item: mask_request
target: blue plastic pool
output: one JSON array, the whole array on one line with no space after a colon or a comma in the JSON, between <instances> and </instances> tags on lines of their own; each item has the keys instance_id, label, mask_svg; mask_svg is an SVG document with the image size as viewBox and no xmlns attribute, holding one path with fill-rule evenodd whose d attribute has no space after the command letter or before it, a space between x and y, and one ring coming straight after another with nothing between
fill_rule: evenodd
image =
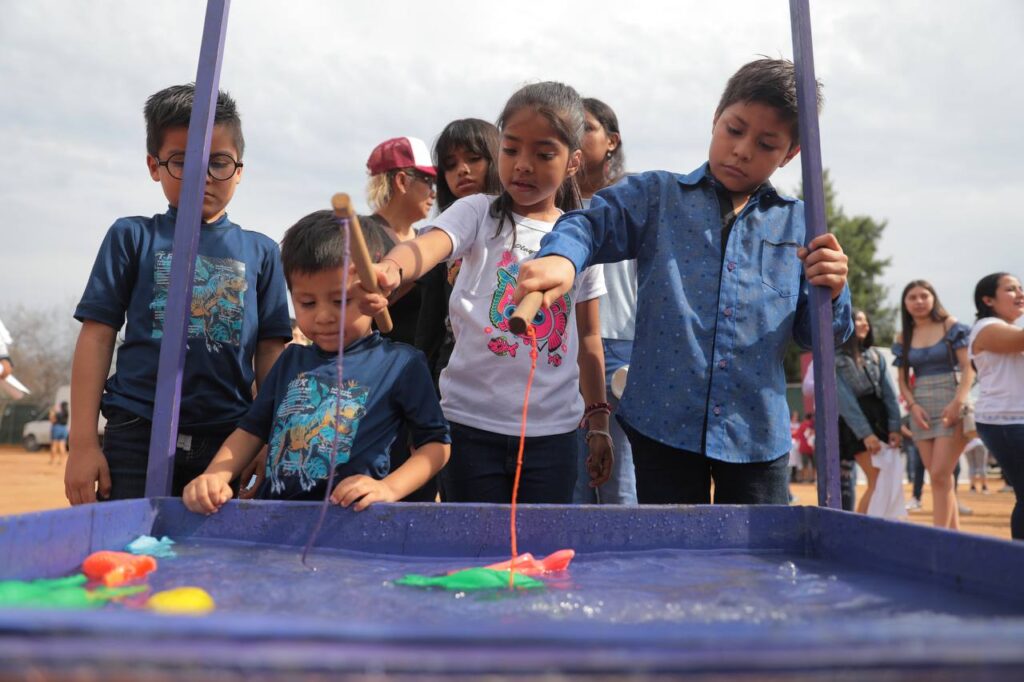
<instances>
[{"instance_id":1,"label":"blue plastic pool","mask_svg":"<svg viewBox=\"0 0 1024 682\"><path fill-rule=\"evenodd\" d=\"M853 676L884 671L889 679L977 678L1020 679L1024 657L1024 547L1007 542L877 520L814 507L523 507L520 513L520 548L541 555L568 546L579 552L567 574L553 576L543 593L484 594L419 591L394 585L394 580L409 572L432 574L508 557L508 507L483 505L382 505L360 514L332 507L307 568L298 559L319 508L312 504L234 502L212 517L191 515L174 499L115 503L0 519L0 579L53 577L74 571L85 555L97 549L119 549L139 534L168 535L178 541L179 558L163 561L149 583L155 590L189 584L207 588L220 606L214 615L197 618L159 616L118 605L94 612L0 611L0 676L38 670L57 675L84 670L103 677L170 671L193 677L231 673L292 679L323 674L361 674L652 675L670 674L826 677L840 671Z\"/></svg>"}]
</instances>

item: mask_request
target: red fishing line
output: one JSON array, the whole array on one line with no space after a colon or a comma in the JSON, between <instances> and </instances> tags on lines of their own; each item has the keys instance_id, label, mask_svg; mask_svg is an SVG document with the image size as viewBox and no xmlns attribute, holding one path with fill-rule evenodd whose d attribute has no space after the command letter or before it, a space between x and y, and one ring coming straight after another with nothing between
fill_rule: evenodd
<instances>
[{"instance_id":1,"label":"red fishing line","mask_svg":"<svg viewBox=\"0 0 1024 682\"><path fill-rule=\"evenodd\" d=\"M514 480L511 503L510 523L511 545L511 558L509 570L509 588L514 589L515 559L518 555L516 521L516 513L517 497L522 467L525 443L529 396L535 373L538 355L535 330L534 325L528 324L526 333L531 349L530 353L531 365L526 385L522 414L520 438Z\"/></svg>"}]
</instances>

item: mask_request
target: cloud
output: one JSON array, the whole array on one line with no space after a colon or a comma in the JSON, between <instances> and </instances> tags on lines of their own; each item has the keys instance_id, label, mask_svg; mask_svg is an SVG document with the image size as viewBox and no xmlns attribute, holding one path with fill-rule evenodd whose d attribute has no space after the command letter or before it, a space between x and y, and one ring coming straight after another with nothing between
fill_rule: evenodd
<instances>
[{"instance_id":1,"label":"cloud","mask_svg":"<svg viewBox=\"0 0 1024 682\"><path fill-rule=\"evenodd\" d=\"M364 208L365 158L376 143L393 135L412 134L432 142L447 121L469 115L494 120L511 91L525 82L553 78L610 103L620 116L629 169L691 170L705 159L713 110L725 81L738 66L759 54L791 56L788 4L780 0L709 3L692 2L488 3L390 3L245 0L231 6L221 82L240 101L247 141L245 178L229 211L235 221L279 239L286 227L339 191L349 191ZM970 317L973 282L988 271L1017 268L1024 245L1024 226L1014 204L1023 144L1017 121L1022 105L1024 6L1011 0L973 3L869 0L855 3L816 3L813 10L816 67L828 97L821 121L823 156L846 211L890 221L881 252L894 258L885 280L897 291L911 277L930 277L957 316ZM116 216L161 213L166 201L145 170L141 106L148 95L169 84L194 80L205 3L173 0L70 2L7 3L0 33L0 138L2 142L0 199L0 312L24 302L57 303L82 291L103 232ZM799 164L792 164L773 179L784 190L800 185Z\"/></svg>"}]
</instances>

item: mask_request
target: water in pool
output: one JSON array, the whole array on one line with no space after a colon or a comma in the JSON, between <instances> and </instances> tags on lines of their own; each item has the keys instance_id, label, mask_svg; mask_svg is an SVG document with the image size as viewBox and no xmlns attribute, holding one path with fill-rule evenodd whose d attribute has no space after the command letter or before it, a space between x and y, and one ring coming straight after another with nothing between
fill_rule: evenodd
<instances>
[{"instance_id":1,"label":"water in pool","mask_svg":"<svg viewBox=\"0 0 1024 682\"><path fill-rule=\"evenodd\" d=\"M959 593L949 586L930 585L912 579L854 570L830 563L782 553L726 550L664 550L630 553L597 553L577 555L567 572L544 577L547 590L527 593L467 593L417 590L392 583L407 573L438 574L508 558L427 558L317 550L303 566L297 548L233 543L184 542L175 546L179 558L163 560L149 582L155 591L193 584L209 591L221 612L336 619L343 614L346 619L384 625L416 622L420 627L476 620L514 624L545 622L587 622L613 624L702 623L795 624L839 619L935 620L958 621L1021 615L1021 606Z\"/></svg>"}]
</instances>

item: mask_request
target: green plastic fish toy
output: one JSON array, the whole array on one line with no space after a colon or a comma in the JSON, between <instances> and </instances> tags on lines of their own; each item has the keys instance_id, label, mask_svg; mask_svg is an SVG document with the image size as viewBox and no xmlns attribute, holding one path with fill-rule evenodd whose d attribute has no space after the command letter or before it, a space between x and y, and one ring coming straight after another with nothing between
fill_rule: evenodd
<instances>
[{"instance_id":1,"label":"green plastic fish toy","mask_svg":"<svg viewBox=\"0 0 1024 682\"><path fill-rule=\"evenodd\" d=\"M486 568L469 568L445 575L437 576L429 576L414 574L409 574L395 582L400 585L423 588L439 588L451 591L468 591L507 590L509 586L509 571L494 570ZM543 582L517 572L513 578L514 588L526 590L542 589L546 586Z\"/></svg>"},{"instance_id":2,"label":"green plastic fish toy","mask_svg":"<svg viewBox=\"0 0 1024 682\"><path fill-rule=\"evenodd\" d=\"M0 607L31 608L82 609L96 608L115 598L136 594L147 590L147 586L135 586L119 588L100 587L93 590L87 590L84 586L87 581L86 576L79 574L63 578L51 579L42 579L31 581L0 581Z\"/></svg>"}]
</instances>

